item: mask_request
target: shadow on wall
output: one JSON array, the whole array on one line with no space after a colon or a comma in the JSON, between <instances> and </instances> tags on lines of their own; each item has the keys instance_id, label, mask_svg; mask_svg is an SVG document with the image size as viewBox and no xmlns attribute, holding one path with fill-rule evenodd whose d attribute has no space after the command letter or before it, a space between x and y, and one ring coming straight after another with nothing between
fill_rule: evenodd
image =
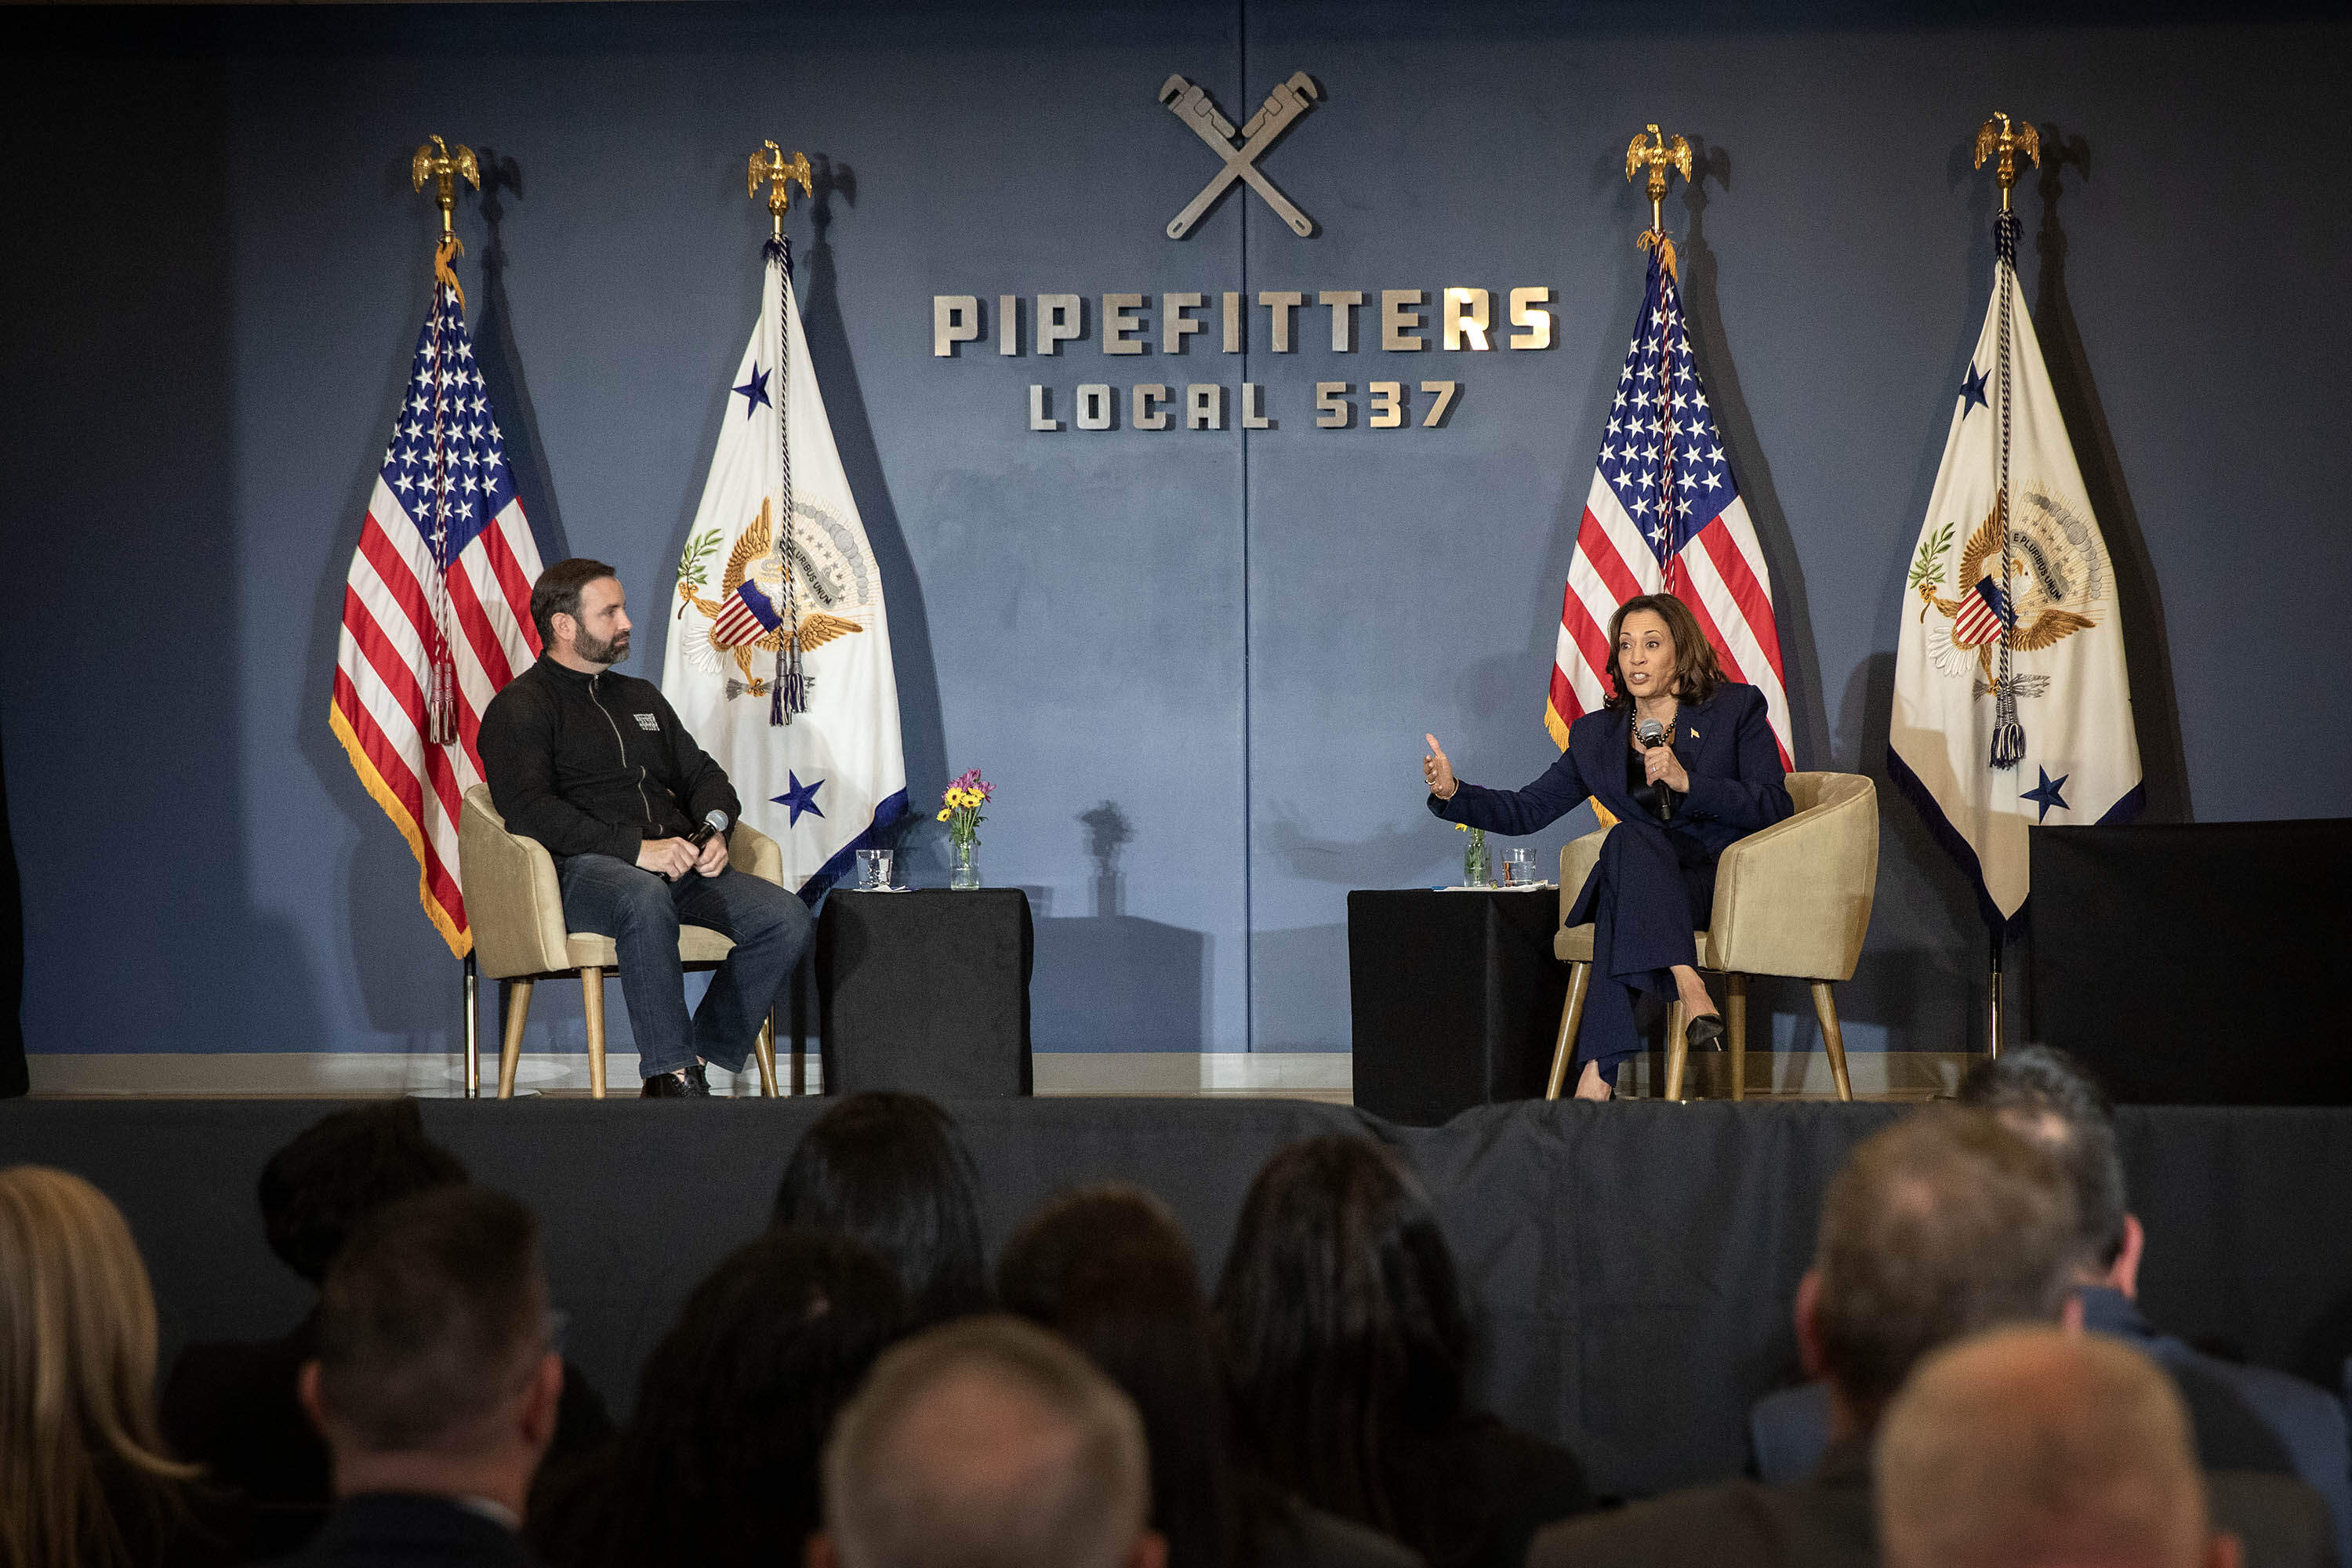
<instances>
[{"instance_id":1,"label":"shadow on wall","mask_svg":"<svg viewBox=\"0 0 2352 1568\"><path fill-rule=\"evenodd\" d=\"M821 153L814 156L814 195L808 205L814 237L805 260L805 289L799 289L803 331L818 374L835 444L882 577L898 697L906 777L909 801L931 797L946 785L943 722L935 661L922 586L885 477L841 310L835 253L828 238L835 196L854 209L857 195L856 169ZM903 816L899 837L926 818L919 810Z\"/></svg>"},{"instance_id":2,"label":"shadow on wall","mask_svg":"<svg viewBox=\"0 0 2352 1568\"><path fill-rule=\"evenodd\" d=\"M2042 128L2042 222L2035 239L2041 265L2032 316L2055 396L2075 454L2092 510L2108 547L2125 632L2127 674L2147 801L2142 821L2183 824L2194 820L2162 599L2152 561L2066 293L2065 268L2067 240L2057 216L2068 166L2088 180L2092 155L2084 137L2067 137L2054 121Z\"/></svg>"},{"instance_id":3,"label":"shadow on wall","mask_svg":"<svg viewBox=\"0 0 2352 1568\"><path fill-rule=\"evenodd\" d=\"M506 210L499 195L509 193L519 201L524 194L519 162L485 145L478 157L482 183L478 207L487 230L481 258L481 306L473 331L478 361L496 415L517 492L545 563L568 559L572 554L541 437L540 426L513 334L504 278L508 261L499 230Z\"/></svg>"},{"instance_id":4,"label":"shadow on wall","mask_svg":"<svg viewBox=\"0 0 2352 1568\"><path fill-rule=\"evenodd\" d=\"M1779 501L1765 452L1748 408L1717 303L1718 262L1704 234L1708 181L1728 191L1733 161L1726 149L1693 140L1693 177L1682 186L1689 226L1678 247L1682 300L1696 339L1694 356L1713 399L1717 429L1730 455L1738 485L1770 576L1770 590L1782 656L1783 679L1790 713L1793 767L1805 770L1828 754L1828 730L1822 677L1803 577L1784 510Z\"/></svg>"},{"instance_id":5,"label":"shadow on wall","mask_svg":"<svg viewBox=\"0 0 2352 1568\"><path fill-rule=\"evenodd\" d=\"M169 178L142 182L141 202L124 205L105 182L68 176L44 192L44 238L11 258L11 316L0 346L9 418L0 438L0 536L7 546L10 731L16 745L14 837L25 898L25 1037L35 1052L311 1048L322 1032L320 982L300 925L255 883L256 837L270 831L268 768L240 697L253 689L237 664L247 615L278 613L240 577L235 369L239 364L228 71L215 60L193 64L170 43L117 47L75 17L14 18L11 50L22 50L0 139L24 165L34 150L68 173L152 166L157 125L183 153ZM164 579L166 596L116 588L123 571ZM95 855L84 825L96 809L109 829ZM113 411L128 439L94 416Z\"/></svg>"},{"instance_id":6,"label":"shadow on wall","mask_svg":"<svg viewBox=\"0 0 2352 1568\"><path fill-rule=\"evenodd\" d=\"M1091 916L1037 920L1032 986L1032 1042L1039 1050L1199 1052L1205 1048L1203 1001L1208 948L1205 933L1125 914L1119 851L1134 837L1131 826L1116 802L1106 800L1076 818L1087 831L1093 868Z\"/></svg>"}]
</instances>

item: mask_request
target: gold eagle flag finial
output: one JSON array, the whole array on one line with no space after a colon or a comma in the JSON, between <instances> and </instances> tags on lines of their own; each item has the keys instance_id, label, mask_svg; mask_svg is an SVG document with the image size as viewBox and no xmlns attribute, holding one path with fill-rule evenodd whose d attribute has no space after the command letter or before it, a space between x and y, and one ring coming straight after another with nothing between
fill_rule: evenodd
<instances>
[{"instance_id":1,"label":"gold eagle flag finial","mask_svg":"<svg viewBox=\"0 0 2352 1568\"><path fill-rule=\"evenodd\" d=\"M746 195L757 198L762 179L772 182L768 201L772 220L772 239L782 240L782 224L788 209L792 184L797 182L804 197L813 199L813 169L805 153L798 152L787 156L772 139L763 142L764 150L750 155Z\"/></svg>"},{"instance_id":2,"label":"gold eagle flag finial","mask_svg":"<svg viewBox=\"0 0 2352 1568\"><path fill-rule=\"evenodd\" d=\"M441 229L435 254L435 277L455 292L461 307L464 302L463 291L449 264L452 256L464 254L462 242L454 233L452 224L456 177L462 177L478 191L480 185L478 163L472 148L460 144L453 150L436 134L428 137L429 145L417 146L412 160L412 189L422 192L428 177L436 182L435 198L440 213Z\"/></svg>"},{"instance_id":3,"label":"gold eagle flag finial","mask_svg":"<svg viewBox=\"0 0 2352 1568\"><path fill-rule=\"evenodd\" d=\"M2011 210L2011 194L2018 174L2017 155L2021 153L2038 168L2040 157L2039 133L2030 121L2014 121L2007 111L1998 111L1979 129L1975 137L1973 167L1981 168L1989 156L1998 154L1996 175L2000 193L2002 211Z\"/></svg>"},{"instance_id":4,"label":"gold eagle flag finial","mask_svg":"<svg viewBox=\"0 0 2352 1568\"><path fill-rule=\"evenodd\" d=\"M1630 141L1626 154L1626 177L1630 183L1641 170L1647 168L1646 195L1653 207L1653 224L1637 240L1638 248L1658 250L1670 274L1675 270L1674 249L1664 229L1661 205L1666 192L1670 169L1680 174L1686 183L1692 178L1693 154L1686 138L1678 134L1668 140L1654 121Z\"/></svg>"}]
</instances>

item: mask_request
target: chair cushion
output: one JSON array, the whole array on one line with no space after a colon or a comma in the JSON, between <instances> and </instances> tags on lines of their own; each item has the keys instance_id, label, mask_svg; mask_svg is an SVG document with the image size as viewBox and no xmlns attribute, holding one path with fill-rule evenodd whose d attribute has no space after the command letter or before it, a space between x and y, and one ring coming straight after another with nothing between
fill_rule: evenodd
<instances>
[{"instance_id":1,"label":"chair cushion","mask_svg":"<svg viewBox=\"0 0 2352 1568\"><path fill-rule=\"evenodd\" d=\"M733 940L711 929L688 924L680 926L680 960L687 964L719 963L732 952ZM567 955L572 968L595 967L610 970L618 968L617 947L614 938L594 932L566 932Z\"/></svg>"},{"instance_id":2,"label":"chair cushion","mask_svg":"<svg viewBox=\"0 0 2352 1568\"><path fill-rule=\"evenodd\" d=\"M1589 963L1593 962L1595 928L1591 923L1560 929L1555 936L1555 955L1559 961ZM1695 945L1699 960L1699 968L1712 967L1708 950L1709 933L1706 931L1694 931Z\"/></svg>"}]
</instances>

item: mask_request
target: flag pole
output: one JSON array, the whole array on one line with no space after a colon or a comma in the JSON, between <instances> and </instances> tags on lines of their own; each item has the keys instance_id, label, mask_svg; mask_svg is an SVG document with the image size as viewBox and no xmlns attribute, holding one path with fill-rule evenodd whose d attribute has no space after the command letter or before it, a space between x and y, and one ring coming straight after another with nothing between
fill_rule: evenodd
<instances>
[{"instance_id":1,"label":"flag pole","mask_svg":"<svg viewBox=\"0 0 2352 1568\"><path fill-rule=\"evenodd\" d=\"M1997 622L2000 647L1998 678L1994 681L1996 710L1990 764L1996 771L2016 766L2025 756L2024 731L2018 717L2011 664L2015 611L2010 596L2013 558L2010 531L2011 509L2009 462L2011 406L2009 286L1996 267L2001 324L1998 373L2000 427L1996 507L2001 528L2002 611ZM2030 121L2015 121L2007 111L1997 111L1979 128L1975 140L1973 166L1979 169L1993 156L2001 205L1995 225L1998 258L2013 272L2019 225L2012 207L2012 190L2018 177L2020 153L2038 167L2040 155L2038 131ZM2003 929L1996 924L1990 934L1989 1055L1996 1060L2000 1053L2003 1037Z\"/></svg>"},{"instance_id":2,"label":"flag pole","mask_svg":"<svg viewBox=\"0 0 2352 1568\"><path fill-rule=\"evenodd\" d=\"M1990 939L1990 1010L1989 1053L1991 1059L1998 1060L2001 1053L2003 1039L2003 939L2001 931L1997 928L1991 931Z\"/></svg>"},{"instance_id":3,"label":"flag pole","mask_svg":"<svg viewBox=\"0 0 2352 1568\"><path fill-rule=\"evenodd\" d=\"M772 697L771 724L789 725L794 713L806 710L792 537L793 523L787 399L792 314L789 300L790 246L783 228L793 184L797 182L804 197L813 198L813 169L804 151L787 156L772 139L749 157L747 194L756 200L762 179L771 184L767 198L772 220L772 237L765 249L779 259L777 355L774 368L780 479L773 542L782 578L782 601L777 606L782 637L778 647Z\"/></svg>"},{"instance_id":4,"label":"flag pole","mask_svg":"<svg viewBox=\"0 0 2352 1568\"><path fill-rule=\"evenodd\" d=\"M1662 202L1667 188L1669 169L1680 173L1687 185L1694 163L1687 139L1678 134L1669 140L1654 121L1628 145L1625 174L1629 183L1641 169L1647 167L1645 194L1653 207L1652 226L1637 238L1637 248L1655 253L1669 286L1679 285L1675 247L1663 225ZM1659 472L1660 503L1667 531L1668 551L1661 565L1661 585L1669 595L1680 588L1680 555L1674 535L1675 521L1671 511L1674 490L1674 422L1672 406L1664 396L1672 350L1664 331L1657 342L1661 392L1658 405L1662 463Z\"/></svg>"},{"instance_id":5,"label":"flag pole","mask_svg":"<svg viewBox=\"0 0 2352 1568\"><path fill-rule=\"evenodd\" d=\"M478 1046L478 968L476 954L470 950L462 962L462 984L464 1016L464 1092L467 1099L479 1098L480 1070Z\"/></svg>"}]
</instances>

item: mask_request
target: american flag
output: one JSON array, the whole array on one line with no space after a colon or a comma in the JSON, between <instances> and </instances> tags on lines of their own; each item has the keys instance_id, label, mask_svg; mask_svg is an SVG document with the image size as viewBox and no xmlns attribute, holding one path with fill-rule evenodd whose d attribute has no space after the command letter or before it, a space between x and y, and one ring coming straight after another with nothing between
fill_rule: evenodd
<instances>
[{"instance_id":1,"label":"american flag","mask_svg":"<svg viewBox=\"0 0 2352 1568\"><path fill-rule=\"evenodd\" d=\"M519 500L453 279L442 274L419 337L404 405L380 469L347 578L330 724L363 784L406 838L420 866L420 898L426 914L459 957L473 945L458 886L457 822L462 795L483 777L476 742L480 715L496 691L537 658L540 645L528 604L541 562Z\"/></svg>"},{"instance_id":2,"label":"american flag","mask_svg":"<svg viewBox=\"0 0 2352 1568\"><path fill-rule=\"evenodd\" d=\"M1607 627L1618 605L1633 596L1664 591L1675 594L1695 614L1729 679L1755 685L1763 691L1784 767L1791 763L1790 723L1768 570L1693 359L1670 257L1662 246L1652 250L1644 300L1609 415L1568 575L1545 721L1557 744L1567 747L1570 721L1606 702Z\"/></svg>"},{"instance_id":3,"label":"american flag","mask_svg":"<svg viewBox=\"0 0 2352 1568\"><path fill-rule=\"evenodd\" d=\"M1972 592L1964 597L1954 621L1952 639L1957 647L1974 648L1993 640L2003 625L2015 626L2015 615L2000 585L1989 575L1981 578Z\"/></svg>"},{"instance_id":4,"label":"american flag","mask_svg":"<svg viewBox=\"0 0 2352 1568\"><path fill-rule=\"evenodd\" d=\"M754 583L748 580L741 584L714 620L713 639L719 647L733 647L752 642L773 630L782 619L768 595Z\"/></svg>"}]
</instances>

